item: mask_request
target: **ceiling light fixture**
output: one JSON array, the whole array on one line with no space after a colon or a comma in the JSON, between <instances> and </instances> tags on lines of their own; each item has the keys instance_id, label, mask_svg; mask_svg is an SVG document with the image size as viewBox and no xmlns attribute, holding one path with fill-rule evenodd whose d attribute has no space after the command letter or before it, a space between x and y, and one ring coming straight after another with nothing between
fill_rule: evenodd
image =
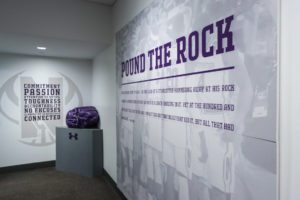
<instances>
[{"instance_id":1,"label":"ceiling light fixture","mask_svg":"<svg viewBox=\"0 0 300 200\"><path fill-rule=\"evenodd\" d=\"M45 51L47 48L43 46L37 46L36 48L39 50Z\"/></svg>"}]
</instances>

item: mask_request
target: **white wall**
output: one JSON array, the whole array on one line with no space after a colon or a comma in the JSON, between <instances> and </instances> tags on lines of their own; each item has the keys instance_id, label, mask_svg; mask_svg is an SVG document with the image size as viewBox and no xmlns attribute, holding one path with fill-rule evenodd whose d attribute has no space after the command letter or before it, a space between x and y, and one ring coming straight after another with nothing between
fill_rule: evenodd
<instances>
[{"instance_id":1,"label":"white wall","mask_svg":"<svg viewBox=\"0 0 300 200\"><path fill-rule=\"evenodd\" d=\"M93 64L93 91L92 95L93 105L97 108L100 115L101 127L104 131L103 139L104 141L104 167L107 172L116 180L116 120L116 86L115 75L116 71L114 65L115 61L114 60L115 55L114 46L110 46L109 48L95 58Z\"/></svg>"},{"instance_id":2,"label":"white wall","mask_svg":"<svg viewBox=\"0 0 300 200\"><path fill-rule=\"evenodd\" d=\"M281 2L282 6L281 21L281 65L280 74L281 78L280 107L280 194L281 200L298 200L300 195L299 184L300 186L300 147L299 143L300 139L300 128L299 124L300 120L300 81L299 77L300 69L299 49L300 43L300 27L297 23L300 17L299 11L300 3L298 0L285 0Z\"/></svg>"},{"instance_id":3,"label":"white wall","mask_svg":"<svg viewBox=\"0 0 300 200\"><path fill-rule=\"evenodd\" d=\"M62 121L52 121L48 123L37 122L37 129L31 130L39 136L27 139L31 141L35 140L37 142L41 141L42 129L46 129L46 138L49 142L50 133L53 137L55 133L54 129L58 122L65 126L65 116L67 111L80 104L80 93L83 98L83 105L91 105L91 90L92 68L92 64L91 60L65 59L50 58L9 54L0 54L0 108L7 114L18 122L18 124L12 122L0 112L0 167L2 167L46 161L55 160L55 141L49 145L34 146L22 143L23 139L21 136L22 130L27 130L20 124L23 119L21 103L22 99L21 92L22 89L20 81L21 77L32 77L36 83L48 83L49 78L59 78L63 80L62 85L62 102L63 108L62 117ZM3 87L7 80L19 73L20 73L17 79L11 85L13 89L9 88ZM12 93L16 94L15 99L17 104L14 104L12 100L8 97L8 93ZM66 97L69 91L74 91L70 96L70 101L65 103ZM62 75L68 76L73 81L74 85L69 81Z\"/></svg>"},{"instance_id":4,"label":"white wall","mask_svg":"<svg viewBox=\"0 0 300 200\"><path fill-rule=\"evenodd\" d=\"M300 147L299 143L300 139L300 126L298 126L300 118L300 94L299 90L300 84L300 80L298 77L300 63L299 56L299 52L298 48L300 44L300 26L294 25L299 17L298 9L300 6L300 2L296 0L281 1L281 43L280 90L280 143L280 147L279 151L280 157L280 200L298 200L300 193L299 187L300 183ZM104 160L104 166L115 181L117 177L116 169L116 152L115 103L115 90L116 86L109 86L112 90L104 92L105 86L101 89L99 84L102 77L115 80L115 41L108 49L101 53L95 58L93 68L94 77L93 82L94 89L93 96L93 103L99 107L108 95L113 94L112 102L109 102L109 106L113 115L105 116L100 110L104 132L105 151ZM113 10L114 17L113 24L115 34L119 30L152 1L150 0L141 1L137 0L129 0L127 1L118 1ZM112 122L104 126L103 121ZM107 75L109 69L113 72ZM106 131L106 126L111 132Z\"/></svg>"},{"instance_id":5,"label":"white wall","mask_svg":"<svg viewBox=\"0 0 300 200\"><path fill-rule=\"evenodd\" d=\"M117 165L116 122L116 65L115 61L116 57L115 36L112 45L102 52L94 59L93 66L93 105L95 105L100 112L101 120L102 127L104 131L104 168L116 182L117 178ZM122 0L117 2L113 9L113 21L114 33L118 32L121 28L129 22L153 0L142 0L144 1L136 0Z\"/></svg>"}]
</instances>

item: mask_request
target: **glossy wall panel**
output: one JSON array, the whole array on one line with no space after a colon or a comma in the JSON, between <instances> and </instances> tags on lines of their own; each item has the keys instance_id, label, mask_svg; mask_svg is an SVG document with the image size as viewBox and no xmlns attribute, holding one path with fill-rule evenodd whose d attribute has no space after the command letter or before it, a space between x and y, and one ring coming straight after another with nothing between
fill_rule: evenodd
<instances>
[{"instance_id":1,"label":"glossy wall panel","mask_svg":"<svg viewBox=\"0 0 300 200\"><path fill-rule=\"evenodd\" d=\"M239 200L276 200L276 165L277 74L278 64L277 47L278 43L277 0L252 1L244 1L173 1L155 1L122 29L117 34L117 63L118 105L117 109L118 155L118 185L129 199L143 199L220 200L224 199Z\"/></svg>"}]
</instances>

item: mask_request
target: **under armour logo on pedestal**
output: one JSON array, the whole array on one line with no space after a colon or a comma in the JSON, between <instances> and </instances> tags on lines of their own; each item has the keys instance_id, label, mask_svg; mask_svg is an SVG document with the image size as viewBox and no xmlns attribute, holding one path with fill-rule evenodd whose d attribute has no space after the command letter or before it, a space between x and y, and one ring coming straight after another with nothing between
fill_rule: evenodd
<instances>
[{"instance_id":1,"label":"under armour logo on pedestal","mask_svg":"<svg viewBox=\"0 0 300 200\"><path fill-rule=\"evenodd\" d=\"M70 131L69 135L69 139L72 140L74 138L76 140L78 140L78 134L76 133L72 134Z\"/></svg>"}]
</instances>

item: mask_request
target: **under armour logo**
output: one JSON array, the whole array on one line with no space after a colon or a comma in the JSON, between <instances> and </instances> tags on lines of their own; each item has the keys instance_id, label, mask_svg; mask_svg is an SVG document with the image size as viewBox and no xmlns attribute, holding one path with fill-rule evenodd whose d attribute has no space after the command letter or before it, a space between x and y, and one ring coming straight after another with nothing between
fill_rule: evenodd
<instances>
[{"instance_id":1,"label":"under armour logo","mask_svg":"<svg viewBox=\"0 0 300 200\"><path fill-rule=\"evenodd\" d=\"M74 138L76 140L78 140L78 134L76 133L72 134L70 131L69 136L69 140L72 140Z\"/></svg>"}]
</instances>

